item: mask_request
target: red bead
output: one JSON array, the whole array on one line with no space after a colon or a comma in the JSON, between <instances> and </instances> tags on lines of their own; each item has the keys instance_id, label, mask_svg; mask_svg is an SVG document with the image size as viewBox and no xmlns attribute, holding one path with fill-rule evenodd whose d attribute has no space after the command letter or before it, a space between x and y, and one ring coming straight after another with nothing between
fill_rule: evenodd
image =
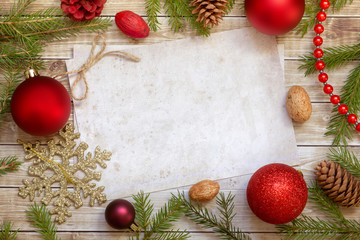
<instances>
[{"instance_id":1,"label":"red bead","mask_svg":"<svg viewBox=\"0 0 360 240\"><path fill-rule=\"evenodd\" d=\"M322 71L325 67L325 63L321 60L317 61L315 64L315 68L320 71L321 69Z\"/></svg>"},{"instance_id":2,"label":"red bead","mask_svg":"<svg viewBox=\"0 0 360 240\"><path fill-rule=\"evenodd\" d=\"M325 83L328 79L328 75L325 73L320 73L318 77L319 81L323 83Z\"/></svg>"},{"instance_id":3,"label":"red bead","mask_svg":"<svg viewBox=\"0 0 360 240\"><path fill-rule=\"evenodd\" d=\"M360 132L360 124L357 124L356 129L356 130Z\"/></svg>"},{"instance_id":4,"label":"red bead","mask_svg":"<svg viewBox=\"0 0 360 240\"><path fill-rule=\"evenodd\" d=\"M323 41L323 40L320 36L316 36L313 40L314 45L317 46L318 46L322 45Z\"/></svg>"},{"instance_id":5,"label":"red bead","mask_svg":"<svg viewBox=\"0 0 360 240\"><path fill-rule=\"evenodd\" d=\"M314 57L317 58L322 58L323 54L323 50L319 48L316 48L314 51Z\"/></svg>"},{"instance_id":6,"label":"red bead","mask_svg":"<svg viewBox=\"0 0 360 240\"><path fill-rule=\"evenodd\" d=\"M332 95L330 99L331 103L334 104L338 104L340 101L340 97L337 95Z\"/></svg>"},{"instance_id":7,"label":"red bead","mask_svg":"<svg viewBox=\"0 0 360 240\"><path fill-rule=\"evenodd\" d=\"M348 108L345 104L341 104L338 108L338 112L341 114L346 114L348 112Z\"/></svg>"},{"instance_id":8,"label":"red bead","mask_svg":"<svg viewBox=\"0 0 360 240\"><path fill-rule=\"evenodd\" d=\"M324 32L324 28L322 24L316 24L314 28L315 33L320 34Z\"/></svg>"},{"instance_id":9,"label":"red bead","mask_svg":"<svg viewBox=\"0 0 360 240\"><path fill-rule=\"evenodd\" d=\"M348 115L347 119L350 124L355 124L357 121L357 116L354 114L349 114L349 117Z\"/></svg>"},{"instance_id":10,"label":"red bead","mask_svg":"<svg viewBox=\"0 0 360 240\"><path fill-rule=\"evenodd\" d=\"M320 7L323 9L328 9L330 6L330 2L327 0L322 0L320 3Z\"/></svg>"},{"instance_id":11,"label":"red bead","mask_svg":"<svg viewBox=\"0 0 360 240\"><path fill-rule=\"evenodd\" d=\"M332 85L328 84L326 84L323 89L324 93L329 94L331 94L333 92L333 88Z\"/></svg>"},{"instance_id":12,"label":"red bead","mask_svg":"<svg viewBox=\"0 0 360 240\"><path fill-rule=\"evenodd\" d=\"M318 13L317 16L317 20L321 22L326 20L326 13L322 11Z\"/></svg>"}]
</instances>

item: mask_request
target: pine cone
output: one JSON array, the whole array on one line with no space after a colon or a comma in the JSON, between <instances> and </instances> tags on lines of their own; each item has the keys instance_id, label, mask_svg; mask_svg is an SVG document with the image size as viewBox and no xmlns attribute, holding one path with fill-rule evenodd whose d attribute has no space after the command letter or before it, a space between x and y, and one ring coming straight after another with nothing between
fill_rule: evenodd
<instances>
[{"instance_id":1,"label":"pine cone","mask_svg":"<svg viewBox=\"0 0 360 240\"><path fill-rule=\"evenodd\" d=\"M325 194L336 203L341 206L351 207L352 206L356 206L356 207L360 205L360 181L356 179L353 175L346 170L342 168L339 164L331 161L321 161L315 169L318 171L314 174L318 176L316 179L319 185L324 191Z\"/></svg>"},{"instance_id":2,"label":"pine cone","mask_svg":"<svg viewBox=\"0 0 360 240\"><path fill-rule=\"evenodd\" d=\"M209 26L210 24L212 28L214 25L218 25L223 18L221 17L225 15L225 9L227 9L227 5L228 1L226 0L193 0L190 4L190 6L195 7L192 12L194 14L198 13L198 18L195 20L198 22L203 22L205 27Z\"/></svg>"},{"instance_id":3,"label":"pine cone","mask_svg":"<svg viewBox=\"0 0 360 240\"><path fill-rule=\"evenodd\" d=\"M69 17L75 21L82 21L91 20L95 17L100 15L107 0L61 0L61 7L64 13L68 15Z\"/></svg>"}]
</instances>

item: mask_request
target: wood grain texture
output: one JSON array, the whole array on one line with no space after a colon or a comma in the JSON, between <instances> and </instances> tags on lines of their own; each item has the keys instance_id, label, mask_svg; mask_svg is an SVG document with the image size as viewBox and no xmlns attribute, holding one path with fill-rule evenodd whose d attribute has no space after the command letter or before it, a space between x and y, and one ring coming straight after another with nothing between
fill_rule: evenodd
<instances>
[{"instance_id":1,"label":"wood grain texture","mask_svg":"<svg viewBox=\"0 0 360 240\"><path fill-rule=\"evenodd\" d=\"M321 92L322 86L318 82L315 74L305 78L302 71L297 70L301 63L297 61L299 57L313 51L312 39L314 35L311 31L302 38L292 32L277 37L278 44L284 44L285 50L285 71L286 87L289 88L294 85L300 85L306 89L311 99L313 106L313 112L310 120L302 124L294 123L294 127L300 159L296 167L303 172L305 180L309 183L314 177L313 171L318 162L326 158L333 138L324 136L331 114L332 107L327 96ZM22 165L20 170L0 178L0 221L10 220L15 223L15 228L22 228L17 239L41 239L27 221L25 215L25 210L30 204L29 200L18 197L18 187L22 186L22 180L26 178L31 179L26 172L32 162L27 162ZM90 208L85 200L85 206L77 210L72 208L73 216L64 224L59 226L59 235L63 240L96 239L128 239L129 233L112 229L104 222L104 209L106 204ZM253 215L246 202L246 187L251 174L218 181L222 191L236 194L235 210L237 214L233 223L244 231L249 232L253 240L271 240L280 239L274 226L263 222ZM346 7L340 12L333 13L328 10L328 19L325 23L324 47L336 46L342 44L358 44L360 24L360 1L354 1L352 5ZM52 76L67 71L64 60L72 57L72 49L74 44L92 44L94 33L85 33L78 36L65 40L53 42L46 47L43 56L47 63L46 70L40 71L42 75ZM151 32L150 37L142 40L135 40L126 36L118 30L114 23L105 34L109 45L136 45L151 44L196 36L194 32L188 28L179 33L172 33L167 23L168 19L163 12L160 20L162 29L157 32ZM16 143L17 138L33 142L38 139L44 144L51 138L59 139L56 135L41 138L29 136L20 130L8 115L4 124L0 126L0 157L14 155L23 161L24 154L22 146ZM108 0L103 11L103 16L110 16L114 21L114 15L121 10L131 10L145 17L144 0ZM237 1L235 8L222 24L212 30L213 33L250 26L246 19L244 12L239 7L240 1ZM206 240L219 239L214 233L200 227L183 217L174 228L185 229L191 232L192 239ZM335 71L329 73L331 83L334 87L336 94L340 91L349 72L356 62ZM155 210L159 209L170 197L172 193L176 193L176 188L151 194L151 199L155 205ZM38 0L31 4L30 12L50 7L56 7L60 6L60 0ZM324 217L324 213L320 212L309 202L303 213L304 215ZM356 155L360 157L360 134L355 134L354 139L350 143ZM343 212L348 219L358 219L360 209L351 209L343 208ZM16 0L1 0L1 8L5 11L9 10ZM69 85L67 77L58 78L69 91ZM215 204L214 200L205 205L210 209L214 209ZM183 186L180 190L188 191L190 186ZM0 76L0 83L5 82ZM74 119L71 114L70 122Z\"/></svg>"}]
</instances>

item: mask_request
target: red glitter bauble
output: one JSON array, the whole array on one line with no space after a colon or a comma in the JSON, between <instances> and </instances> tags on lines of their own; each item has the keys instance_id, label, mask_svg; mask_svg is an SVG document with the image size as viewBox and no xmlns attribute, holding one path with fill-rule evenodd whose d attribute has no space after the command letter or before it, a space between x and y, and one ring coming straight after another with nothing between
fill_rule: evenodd
<instances>
[{"instance_id":1,"label":"red glitter bauble","mask_svg":"<svg viewBox=\"0 0 360 240\"><path fill-rule=\"evenodd\" d=\"M255 215L264 221L273 224L283 224L294 220L303 210L306 204L308 195L307 187L302 175L295 169L285 164L273 163L265 166L256 171L251 178L248 184L247 191L247 200L251 209Z\"/></svg>"},{"instance_id":2,"label":"red glitter bauble","mask_svg":"<svg viewBox=\"0 0 360 240\"><path fill-rule=\"evenodd\" d=\"M129 201L122 199L118 199L113 201L106 207L105 214L105 218L107 223L112 227L116 229L123 229L128 228L134 223L135 215L135 210L133 206Z\"/></svg>"},{"instance_id":3,"label":"red glitter bauble","mask_svg":"<svg viewBox=\"0 0 360 240\"><path fill-rule=\"evenodd\" d=\"M305 7L305 0L284 0L280 1L276 0L245 0L245 9L247 18L253 27L259 31L266 34L271 35L277 35L286 33L296 27L301 20L304 13Z\"/></svg>"},{"instance_id":4,"label":"red glitter bauble","mask_svg":"<svg viewBox=\"0 0 360 240\"><path fill-rule=\"evenodd\" d=\"M16 124L24 131L32 135L39 136L43 136L52 134L60 130L67 122L71 112L71 102L69 94L63 85L55 79L44 76L34 76L27 79L18 86L14 92L11 101L11 113Z\"/></svg>"}]
</instances>

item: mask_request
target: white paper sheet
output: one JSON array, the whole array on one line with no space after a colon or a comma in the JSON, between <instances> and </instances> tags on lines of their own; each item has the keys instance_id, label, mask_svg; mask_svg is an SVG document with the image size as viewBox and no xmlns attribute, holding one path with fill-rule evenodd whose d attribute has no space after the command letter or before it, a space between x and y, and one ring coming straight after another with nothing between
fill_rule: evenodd
<instances>
[{"instance_id":1,"label":"white paper sheet","mask_svg":"<svg viewBox=\"0 0 360 240\"><path fill-rule=\"evenodd\" d=\"M297 161L296 143L292 124L286 112L284 78L275 38L261 34L250 28L246 28L213 34L209 38L197 37L128 49L127 52L142 58L141 62L136 63L114 56L105 57L86 74L90 90L87 99L82 101L75 101L75 113L82 141L86 141L92 149L97 145L113 152L113 157L102 177L100 184L106 186L105 191L110 199L128 196L142 190L149 192L188 185L204 179L220 179L252 173L262 166L272 162L281 162L292 165ZM67 61L68 71L79 68L86 60L90 51L90 46L74 46L74 59ZM120 46L109 46L107 50L120 50ZM74 81L76 77L70 76L70 84Z\"/></svg>"}]
</instances>

